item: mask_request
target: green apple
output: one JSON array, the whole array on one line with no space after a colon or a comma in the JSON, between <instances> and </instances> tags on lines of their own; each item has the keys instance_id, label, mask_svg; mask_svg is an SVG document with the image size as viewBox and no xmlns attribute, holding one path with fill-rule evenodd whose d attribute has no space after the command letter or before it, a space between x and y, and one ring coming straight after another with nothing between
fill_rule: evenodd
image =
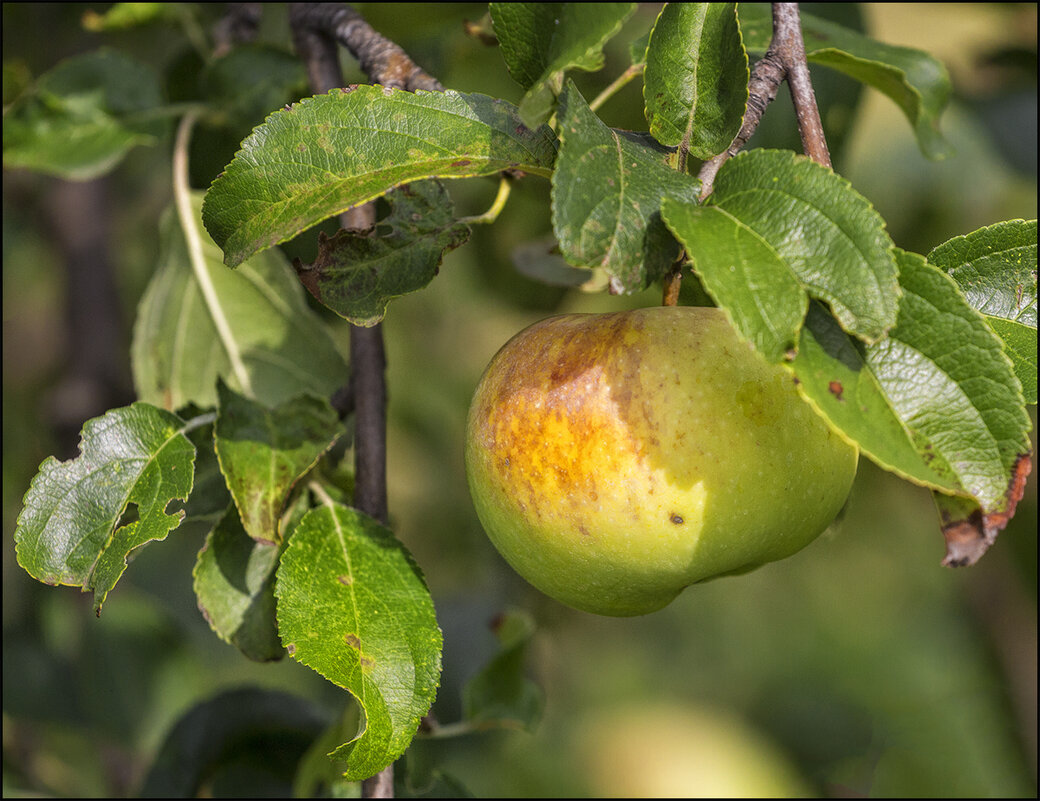
<instances>
[{"instance_id":1,"label":"green apple","mask_svg":"<svg viewBox=\"0 0 1040 801\"><path fill-rule=\"evenodd\" d=\"M701 307L659 307L604 314L572 314L546 319L515 335L492 359L475 392L468 417L465 452L467 475L476 511L490 539L510 565L540 591L580 610L619 616L645 614L665 606L688 585L726 574L741 573L799 551L825 530L844 504L856 471L858 451L834 433L798 395L791 375L781 366L769 364L736 334L721 310Z\"/></svg>"}]
</instances>

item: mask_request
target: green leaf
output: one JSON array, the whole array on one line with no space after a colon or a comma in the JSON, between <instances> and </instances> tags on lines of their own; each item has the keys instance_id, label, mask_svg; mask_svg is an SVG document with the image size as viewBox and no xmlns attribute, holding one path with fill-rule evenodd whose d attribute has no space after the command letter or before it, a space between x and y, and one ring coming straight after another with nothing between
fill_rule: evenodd
<instances>
[{"instance_id":1,"label":"green leaf","mask_svg":"<svg viewBox=\"0 0 1040 801\"><path fill-rule=\"evenodd\" d=\"M1037 404L1037 382L1038 378L1037 361L1037 329L999 318L986 316L986 320L993 332L1002 340L1006 352L1013 364L1015 373L1021 385L1025 402L1032 405Z\"/></svg>"},{"instance_id":2,"label":"green leaf","mask_svg":"<svg viewBox=\"0 0 1040 801\"><path fill-rule=\"evenodd\" d=\"M644 100L651 133L664 145L677 146L703 160L709 160L728 147L740 129L748 97L748 59L741 40L734 3L666 3L661 11L650 38L644 75Z\"/></svg>"},{"instance_id":3,"label":"green leaf","mask_svg":"<svg viewBox=\"0 0 1040 801\"><path fill-rule=\"evenodd\" d=\"M880 91L889 97L898 105L912 125L920 148L927 157L935 159L945 158L951 151L939 130L939 119L952 95L951 81L943 64L929 54L916 49L884 44L845 27L803 12L800 16L808 61L832 68ZM748 51L761 54L768 48L772 33L772 19L768 4L739 3L739 17L745 45Z\"/></svg>"},{"instance_id":4,"label":"green leaf","mask_svg":"<svg viewBox=\"0 0 1040 801\"><path fill-rule=\"evenodd\" d=\"M268 748L267 755L278 755L265 774L269 791L278 788L272 775L284 764L295 766L313 740L320 735L329 720L322 708L311 702L280 691L252 688L225 691L194 706L177 720L165 737L139 791L142 798L197 798L203 790L212 790L211 776L223 764L241 762L244 752L259 756L256 749Z\"/></svg>"},{"instance_id":5,"label":"green leaf","mask_svg":"<svg viewBox=\"0 0 1040 801\"><path fill-rule=\"evenodd\" d=\"M1019 323L1036 329L1037 323L1037 221L1014 220L998 223L952 239L935 248L928 255L928 261L954 278L971 306L985 315Z\"/></svg>"},{"instance_id":6,"label":"green leaf","mask_svg":"<svg viewBox=\"0 0 1040 801\"><path fill-rule=\"evenodd\" d=\"M806 158L787 151L757 149L731 158L720 171L707 204L721 209L760 238L777 254L809 295L827 302L845 330L866 341L878 341L895 322L899 295L896 266L884 222L867 200L857 193L845 179ZM714 242L686 242L691 259L717 261L726 255L713 253ZM702 275L705 285L713 295L712 276ZM744 336L755 342L757 331L741 331ZM725 262L717 265L714 273L727 268Z\"/></svg>"},{"instance_id":7,"label":"green leaf","mask_svg":"<svg viewBox=\"0 0 1040 801\"><path fill-rule=\"evenodd\" d=\"M294 264L302 283L323 304L356 325L369 327L381 321L391 300L423 288L436 276L445 253L463 244L468 239L470 228L455 220L451 198L438 181L422 181L393 190L386 198L392 209L370 236L340 229L331 239L320 235L318 258L310 265Z\"/></svg>"},{"instance_id":8,"label":"green leaf","mask_svg":"<svg viewBox=\"0 0 1040 801\"><path fill-rule=\"evenodd\" d=\"M796 347L798 336L808 306L808 297L791 268L764 239L722 208L715 206L696 206L672 201L666 198L662 206L662 215L669 228L686 249L697 275L708 290L716 304L727 312L737 331L751 341L757 350L771 362L780 362Z\"/></svg>"},{"instance_id":9,"label":"green leaf","mask_svg":"<svg viewBox=\"0 0 1040 801\"><path fill-rule=\"evenodd\" d=\"M424 579L410 555L388 529L358 511L331 502L308 513L294 531L278 569L276 591L281 638L291 656L352 693L364 710L366 724L357 737L336 750L332 756L346 761L346 778L353 780L370 777L404 753L434 699L439 680L442 637Z\"/></svg>"},{"instance_id":10,"label":"green leaf","mask_svg":"<svg viewBox=\"0 0 1040 801\"><path fill-rule=\"evenodd\" d=\"M280 548L277 544L254 540L245 532L236 508L230 508L216 528L211 531L198 555L193 572L194 587L199 607L213 631L224 641L234 645L253 661L271 661L280 659L285 654L278 635L275 613L274 583Z\"/></svg>"},{"instance_id":11,"label":"green leaf","mask_svg":"<svg viewBox=\"0 0 1040 801\"><path fill-rule=\"evenodd\" d=\"M898 323L889 338L866 348L866 360L901 418L917 436L930 443L945 456L963 489L980 504L987 515L1005 510L1012 469L1019 458L1031 450L1028 435L1031 424L1023 406L1021 391L999 342L978 313L968 306L953 280L915 254L899 252L900 283L903 290Z\"/></svg>"},{"instance_id":12,"label":"green leaf","mask_svg":"<svg viewBox=\"0 0 1040 801\"><path fill-rule=\"evenodd\" d=\"M215 447L220 465L245 530L255 540L272 543L279 543L285 534L280 528L280 519L291 492L297 481L313 467L342 431L337 415L326 399L308 395L298 396L272 409L235 393L220 380L218 384L219 409L215 430Z\"/></svg>"},{"instance_id":13,"label":"green leaf","mask_svg":"<svg viewBox=\"0 0 1040 801\"><path fill-rule=\"evenodd\" d=\"M535 629L534 623L530 616L520 610L511 610L495 620L494 629L500 643L500 650L485 667L468 682L463 691L463 712L465 720L480 728L498 726L533 731L540 719L545 700L540 688L525 675L528 646Z\"/></svg>"},{"instance_id":14,"label":"green leaf","mask_svg":"<svg viewBox=\"0 0 1040 801\"><path fill-rule=\"evenodd\" d=\"M175 20L181 15L176 9L176 4L160 2L116 2L102 14L89 9L82 15L82 24L85 29L95 33L125 30L149 23L167 20Z\"/></svg>"},{"instance_id":15,"label":"green leaf","mask_svg":"<svg viewBox=\"0 0 1040 801\"><path fill-rule=\"evenodd\" d=\"M184 422L173 414L139 401L88 421L81 432L80 456L63 463L51 457L42 463L25 496L15 533L17 562L36 579L47 584L79 586L94 593L94 607L97 612L127 566L127 558L133 550L151 540L162 540L180 523L184 513L168 514L165 507L174 499L186 500L192 488L195 449L184 435ZM136 519L121 525L122 516L135 508Z\"/></svg>"},{"instance_id":16,"label":"green leaf","mask_svg":"<svg viewBox=\"0 0 1040 801\"><path fill-rule=\"evenodd\" d=\"M191 402L206 408L217 404L216 381L220 376L236 391L243 392L243 377L234 367L236 360L241 364L245 381L255 399L271 407L305 392L329 397L345 381L348 369L323 323L307 305L303 290L282 254L277 249L257 256L233 272L221 263L221 253L199 224L200 193L192 198L204 258L203 275L213 286L216 302L212 305L204 295L188 254L185 235L171 210L160 225L162 246L159 265L139 305L130 351L136 391L141 399L172 410ZM227 323L226 337L216 323L218 318Z\"/></svg>"},{"instance_id":17,"label":"green leaf","mask_svg":"<svg viewBox=\"0 0 1040 801\"><path fill-rule=\"evenodd\" d=\"M395 187L428 177L459 178L491 174L507 169L517 169L549 177L556 153L555 136L547 126L531 132L521 124L515 106L478 94L410 92L373 86L358 86L311 98L272 115L243 142L242 149L208 191L203 211L205 225L225 254L225 262L232 268L259 251L290 238L325 219L383 195Z\"/></svg>"},{"instance_id":18,"label":"green leaf","mask_svg":"<svg viewBox=\"0 0 1040 801\"><path fill-rule=\"evenodd\" d=\"M842 434L881 467L918 484L950 492L958 491L959 485L945 459L923 458L910 432L891 404L879 382L866 364L863 344L850 338L820 303L812 301L800 334L797 355L791 365L801 394Z\"/></svg>"},{"instance_id":19,"label":"green leaf","mask_svg":"<svg viewBox=\"0 0 1040 801\"><path fill-rule=\"evenodd\" d=\"M306 94L308 85L306 72L299 58L292 53L270 45L250 43L237 45L226 54L208 64L201 77L202 86L208 101L234 127L245 126L246 132L262 121L267 115Z\"/></svg>"},{"instance_id":20,"label":"green leaf","mask_svg":"<svg viewBox=\"0 0 1040 801\"><path fill-rule=\"evenodd\" d=\"M697 203L700 181L670 168L665 162L667 151L650 146L636 136L610 129L596 117L571 82L561 96L560 119L561 149L552 181L552 223L564 257L575 267L601 268L608 274L612 292L634 292L645 288L666 273L679 254L679 247L661 219L661 204L665 197L690 204Z\"/></svg>"},{"instance_id":21,"label":"green leaf","mask_svg":"<svg viewBox=\"0 0 1040 801\"><path fill-rule=\"evenodd\" d=\"M520 105L520 116L526 126L533 129L542 124L551 116L557 95L562 91L565 72L571 68L597 72L604 64L603 46L620 30L623 23L635 10L635 3L568 3L491 3L489 7L496 36L499 40L502 54L511 75L527 92Z\"/></svg>"},{"instance_id":22,"label":"green leaf","mask_svg":"<svg viewBox=\"0 0 1040 801\"><path fill-rule=\"evenodd\" d=\"M152 143L167 130L165 121L142 113L156 110L162 102L158 79L149 67L118 51L102 49L65 60L39 78L33 90L21 94L3 118L3 160L5 167L24 167L73 180L86 180L105 174L115 167L135 145Z\"/></svg>"},{"instance_id":23,"label":"green leaf","mask_svg":"<svg viewBox=\"0 0 1040 801\"><path fill-rule=\"evenodd\" d=\"M1003 340L1023 389L1027 403L1036 404L1037 396L1037 221L1013 220L999 223L950 240L934 249L928 256L928 261L949 274L957 282L970 305L983 314L993 330Z\"/></svg>"},{"instance_id":24,"label":"green leaf","mask_svg":"<svg viewBox=\"0 0 1040 801\"><path fill-rule=\"evenodd\" d=\"M793 367L802 391L824 416L879 465L932 488L973 500L980 505L985 516L1007 515L1013 504L1009 494L1020 458L1029 452L1029 420L1007 356L981 316L967 305L953 280L918 256L897 250L902 290L898 323L885 340L863 347L851 343L820 308L811 309Z\"/></svg>"}]
</instances>

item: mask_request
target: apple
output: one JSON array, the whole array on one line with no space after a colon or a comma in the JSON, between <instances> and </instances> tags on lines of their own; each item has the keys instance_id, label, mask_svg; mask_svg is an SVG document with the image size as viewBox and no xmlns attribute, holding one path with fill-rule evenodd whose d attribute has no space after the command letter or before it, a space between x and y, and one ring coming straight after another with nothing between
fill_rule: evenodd
<instances>
[{"instance_id":1,"label":"apple","mask_svg":"<svg viewBox=\"0 0 1040 801\"><path fill-rule=\"evenodd\" d=\"M858 450L834 433L797 393L793 378L781 365L771 365L738 336L721 310L703 307L654 307L613 313L564 315L543 320L518 333L493 357L474 394L467 421L465 456L468 482L478 517L495 547L519 574L543 593L580 610L623 617L648 613L664 607L689 585L723 575L741 573L797 552L823 532L841 509L856 474Z\"/></svg>"}]
</instances>

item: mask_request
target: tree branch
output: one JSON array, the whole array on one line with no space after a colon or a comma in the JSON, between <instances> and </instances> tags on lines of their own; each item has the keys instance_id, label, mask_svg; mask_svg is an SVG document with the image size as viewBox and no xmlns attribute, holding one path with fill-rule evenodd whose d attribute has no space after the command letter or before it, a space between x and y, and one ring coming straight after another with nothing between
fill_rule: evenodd
<instances>
[{"instance_id":1,"label":"tree branch","mask_svg":"<svg viewBox=\"0 0 1040 801\"><path fill-rule=\"evenodd\" d=\"M257 35L262 13L262 3L227 3L227 9L225 15L214 25L212 33L214 41L213 57L218 58L227 54L234 45L254 41Z\"/></svg>"},{"instance_id":2,"label":"tree branch","mask_svg":"<svg viewBox=\"0 0 1040 801\"><path fill-rule=\"evenodd\" d=\"M290 5L290 19L294 32L300 30L330 38L345 47L358 61L360 67L373 83L413 91L418 90L443 91L444 87L438 81L416 65L400 46L375 31L351 6L340 3L299 3Z\"/></svg>"},{"instance_id":3,"label":"tree branch","mask_svg":"<svg viewBox=\"0 0 1040 801\"><path fill-rule=\"evenodd\" d=\"M295 47L305 64L313 92L321 94L343 85L337 43L347 48L373 83L413 91L420 89L443 92L443 86L414 63L400 47L377 32L350 6L336 3L300 3L290 5L290 19ZM346 385L333 396L337 411L353 410L355 423L355 507L385 524L388 520L386 453L386 362L381 323L369 328L352 326L350 340L350 376ZM393 798L393 764L362 783L362 798ZM370 203L349 210L338 217L345 229L367 231L375 226L375 205Z\"/></svg>"},{"instance_id":4,"label":"tree branch","mask_svg":"<svg viewBox=\"0 0 1040 801\"><path fill-rule=\"evenodd\" d=\"M386 414L385 355L380 324L369 328L352 326L350 340L350 375L346 388L336 393L338 408L353 408L355 423L355 489L354 506L386 525L388 518L386 467ZM336 41L329 33L315 26L339 17L332 12L346 8L335 4L295 4L290 6L290 19L296 49L305 63L313 90L317 93L325 93L343 84ZM375 223L375 204L366 204L341 214L339 218L343 228L354 230L369 230ZM342 397L349 392L350 402Z\"/></svg>"},{"instance_id":5,"label":"tree branch","mask_svg":"<svg viewBox=\"0 0 1040 801\"><path fill-rule=\"evenodd\" d=\"M773 3L774 44L786 69L786 78L790 90L803 144L803 152L812 160L826 167L832 166L820 116L809 72L800 24L799 8L797 3Z\"/></svg>"},{"instance_id":6,"label":"tree branch","mask_svg":"<svg viewBox=\"0 0 1040 801\"><path fill-rule=\"evenodd\" d=\"M798 3L773 3L773 37L765 55L753 67L749 82L749 97L745 117L740 131L726 150L702 165L698 178L702 181L701 200L712 192L715 177L724 163L741 150L757 129L766 108L775 98L781 83L786 79L791 92L805 154L818 163L831 167L831 162L810 78L800 25Z\"/></svg>"}]
</instances>

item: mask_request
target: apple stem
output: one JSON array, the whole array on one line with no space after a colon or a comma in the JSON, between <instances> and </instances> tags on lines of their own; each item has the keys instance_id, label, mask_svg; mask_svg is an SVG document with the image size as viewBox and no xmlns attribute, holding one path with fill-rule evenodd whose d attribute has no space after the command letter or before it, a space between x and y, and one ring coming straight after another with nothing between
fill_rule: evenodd
<instances>
[{"instance_id":1,"label":"apple stem","mask_svg":"<svg viewBox=\"0 0 1040 801\"><path fill-rule=\"evenodd\" d=\"M712 193L715 178L724 163L742 149L758 127L765 109L775 98L780 84L786 80L790 90L805 154L815 162L830 167L831 161L808 68L797 3L772 3L773 37L765 55L753 67L750 77L747 109L741 129L727 149L702 165L697 177L702 181L700 196L702 200Z\"/></svg>"},{"instance_id":2,"label":"apple stem","mask_svg":"<svg viewBox=\"0 0 1040 801\"><path fill-rule=\"evenodd\" d=\"M681 285L683 260L681 259L673 264L669 274L665 279L664 284L662 303L663 306L677 306L679 301L679 296Z\"/></svg>"}]
</instances>

